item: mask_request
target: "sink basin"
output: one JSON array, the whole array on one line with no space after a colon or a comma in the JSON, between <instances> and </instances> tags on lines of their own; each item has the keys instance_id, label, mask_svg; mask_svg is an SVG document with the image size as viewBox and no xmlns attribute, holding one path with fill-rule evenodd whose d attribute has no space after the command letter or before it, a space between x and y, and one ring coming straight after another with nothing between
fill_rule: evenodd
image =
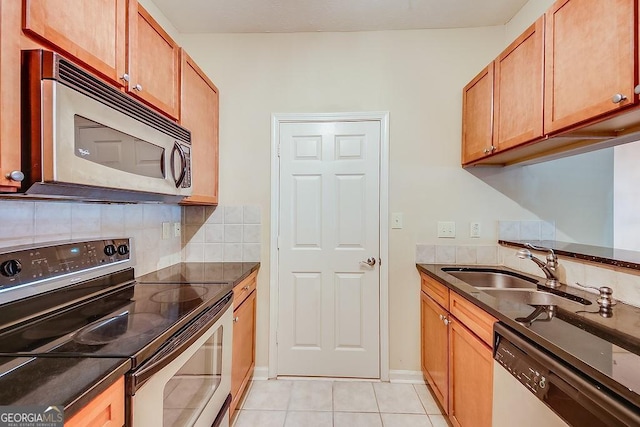
<instances>
[{"instance_id":1,"label":"sink basin","mask_svg":"<svg viewBox=\"0 0 640 427\"><path fill-rule=\"evenodd\" d=\"M527 305L542 305L546 306L553 305L557 305L561 303L570 304L579 306L590 305L590 301L579 298L579 302L565 297L548 292L530 289L483 289L483 292L498 299L503 299Z\"/></svg>"},{"instance_id":2,"label":"sink basin","mask_svg":"<svg viewBox=\"0 0 640 427\"><path fill-rule=\"evenodd\" d=\"M511 271L492 268L456 267L445 267L441 270L461 280L470 285L480 289L536 289L538 282L537 280Z\"/></svg>"}]
</instances>

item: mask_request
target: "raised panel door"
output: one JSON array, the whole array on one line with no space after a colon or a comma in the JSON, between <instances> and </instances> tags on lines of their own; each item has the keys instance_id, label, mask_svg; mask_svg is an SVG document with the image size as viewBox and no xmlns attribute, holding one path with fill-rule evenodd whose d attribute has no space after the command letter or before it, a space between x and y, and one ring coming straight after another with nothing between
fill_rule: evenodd
<instances>
[{"instance_id":1,"label":"raised panel door","mask_svg":"<svg viewBox=\"0 0 640 427\"><path fill-rule=\"evenodd\" d=\"M495 61L495 83L494 114L495 124L494 129L496 150L500 151L543 137L543 82L544 60L544 16L542 16L505 50Z\"/></svg>"},{"instance_id":2,"label":"raised panel door","mask_svg":"<svg viewBox=\"0 0 640 427\"><path fill-rule=\"evenodd\" d=\"M217 88L186 52L182 50L181 92L180 113L181 124L191 131L192 141L192 195L184 200L182 204L218 204L218 177L219 153L218 149L219 121L219 98Z\"/></svg>"},{"instance_id":3,"label":"raised panel door","mask_svg":"<svg viewBox=\"0 0 640 427\"><path fill-rule=\"evenodd\" d=\"M462 165L467 164L492 154L494 149L493 142L493 98L494 76L494 63L492 62L473 79L463 90L462 140Z\"/></svg>"},{"instance_id":4,"label":"raised panel door","mask_svg":"<svg viewBox=\"0 0 640 427\"><path fill-rule=\"evenodd\" d=\"M2 0L0 4L0 91L3 95L0 99L0 192L15 192L20 186L20 182L7 178L11 171L21 171L21 161L20 152L21 148L20 133L20 106L20 32L21 12L20 3L16 1L10 1Z\"/></svg>"},{"instance_id":5,"label":"raised panel door","mask_svg":"<svg viewBox=\"0 0 640 427\"><path fill-rule=\"evenodd\" d=\"M449 410L448 403L449 389L448 366L448 353L449 349L448 340L448 327L443 320L447 318L448 313L423 292L421 292L421 357L422 371L435 395L445 412Z\"/></svg>"},{"instance_id":6,"label":"raised panel door","mask_svg":"<svg viewBox=\"0 0 640 427\"><path fill-rule=\"evenodd\" d=\"M179 85L180 49L177 44L136 0L129 0L128 37L128 66L130 78L127 89L132 94L146 103L174 119L179 118Z\"/></svg>"},{"instance_id":7,"label":"raised panel door","mask_svg":"<svg viewBox=\"0 0 640 427\"><path fill-rule=\"evenodd\" d=\"M82 62L120 86L124 84L122 77L125 72L125 54L126 0L24 0L24 20L23 27L26 33L66 53Z\"/></svg>"},{"instance_id":8,"label":"raised panel door","mask_svg":"<svg viewBox=\"0 0 640 427\"><path fill-rule=\"evenodd\" d=\"M559 0L547 11L545 38L545 82L544 123L545 133L552 133L598 116L630 106L634 102L635 68L636 0ZM619 101L612 98L619 93L626 98Z\"/></svg>"},{"instance_id":9,"label":"raised panel door","mask_svg":"<svg viewBox=\"0 0 640 427\"><path fill-rule=\"evenodd\" d=\"M230 412L233 413L252 375L255 364L255 325L256 303L256 292L254 291L239 307L234 310L233 342L232 349L232 365L231 388L232 399Z\"/></svg>"},{"instance_id":10,"label":"raised panel door","mask_svg":"<svg viewBox=\"0 0 640 427\"><path fill-rule=\"evenodd\" d=\"M493 360L491 348L478 338L461 323L453 317L450 327L449 380L450 384L449 407L449 416L454 426L463 427L491 427L492 421L493 371Z\"/></svg>"}]
</instances>

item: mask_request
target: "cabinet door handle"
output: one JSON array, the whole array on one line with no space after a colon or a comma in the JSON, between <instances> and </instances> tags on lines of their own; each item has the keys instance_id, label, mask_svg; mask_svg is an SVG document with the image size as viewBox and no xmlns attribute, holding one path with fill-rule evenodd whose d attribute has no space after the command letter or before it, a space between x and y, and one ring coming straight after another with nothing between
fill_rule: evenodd
<instances>
[{"instance_id":1,"label":"cabinet door handle","mask_svg":"<svg viewBox=\"0 0 640 427\"><path fill-rule=\"evenodd\" d=\"M439 314L439 318L442 322L444 320L444 316L441 314Z\"/></svg>"},{"instance_id":2,"label":"cabinet door handle","mask_svg":"<svg viewBox=\"0 0 640 427\"><path fill-rule=\"evenodd\" d=\"M138 84L137 83L134 87L133 85L133 90L139 91L139 92L143 90L143 89L142 85Z\"/></svg>"},{"instance_id":3,"label":"cabinet door handle","mask_svg":"<svg viewBox=\"0 0 640 427\"><path fill-rule=\"evenodd\" d=\"M18 170L13 170L15 171L12 171L6 175L6 178L12 181L19 182L23 181L25 177L24 173L23 172Z\"/></svg>"},{"instance_id":4,"label":"cabinet door handle","mask_svg":"<svg viewBox=\"0 0 640 427\"><path fill-rule=\"evenodd\" d=\"M233 320L234 323L237 323L239 321L239 317L234 317Z\"/></svg>"},{"instance_id":5,"label":"cabinet door handle","mask_svg":"<svg viewBox=\"0 0 640 427\"><path fill-rule=\"evenodd\" d=\"M640 84L636 86L635 85L634 92L636 94L640 94Z\"/></svg>"},{"instance_id":6,"label":"cabinet door handle","mask_svg":"<svg viewBox=\"0 0 640 427\"><path fill-rule=\"evenodd\" d=\"M122 80L126 82L129 82L130 80L130 76L126 73L124 74L119 78Z\"/></svg>"},{"instance_id":7,"label":"cabinet door handle","mask_svg":"<svg viewBox=\"0 0 640 427\"><path fill-rule=\"evenodd\" d=\"M443 323L446 325L444 326L448 326L451 322L450 320L445 317L443 320Z\"/></svg>"},{"instance_id":8,"label":"cabinet door handle","mask_svg":"<svg viewBox=\"0 0 640 427\"><path fill-rule=\"evenodd\" d=\"M615 94L612 98L612 102L616 104L620 103L625 100L627 100L627 98L625 95L618 93L619 94Z\"/></svg>"}]
</instances>

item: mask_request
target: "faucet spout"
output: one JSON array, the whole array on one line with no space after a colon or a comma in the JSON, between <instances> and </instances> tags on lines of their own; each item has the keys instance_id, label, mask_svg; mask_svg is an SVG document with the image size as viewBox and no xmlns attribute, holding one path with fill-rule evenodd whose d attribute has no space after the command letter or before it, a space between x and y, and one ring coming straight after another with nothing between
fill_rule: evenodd
<instances>
[{"instance_id":1,"label":"faucet spout","mask_svg":"<svg viewBox=\"0 0 640 427\"><path fill-rule=\"evenodd\" d=\"M538 265L546 276L546 286L553 288L557 288L559 285L559 278L556 270L558 265L557 258L553 249L535 246L527 242L524 246L536 250L544 250L548 252L545 262L534 256L529 249L520 249L516 255L522 259L529 259Z\"/></svg>"}]
</instances>

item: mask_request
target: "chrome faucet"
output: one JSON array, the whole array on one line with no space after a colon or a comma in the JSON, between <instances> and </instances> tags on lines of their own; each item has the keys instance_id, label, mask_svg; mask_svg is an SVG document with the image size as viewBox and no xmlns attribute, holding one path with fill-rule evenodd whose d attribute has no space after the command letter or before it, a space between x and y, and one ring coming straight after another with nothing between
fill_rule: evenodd
<instances>
[{"instance_id":1,"label":"chrome faucet","mask_svg":"<svg viewBox=\"0 0 640 427\"><path fill-rule=\"evenodd\" d=\"M534 256L529 249L521 249L517 252L517 256L522 259L530 259L540 267L544 273L547 279L545 285L551 288L555 288L559 287L560 283L557 270L558 266L557 256L552 248L539 247L525 242L526 247L534 250L543 251L547 251L546 263Z\"/></svg>"}]
</instances>

